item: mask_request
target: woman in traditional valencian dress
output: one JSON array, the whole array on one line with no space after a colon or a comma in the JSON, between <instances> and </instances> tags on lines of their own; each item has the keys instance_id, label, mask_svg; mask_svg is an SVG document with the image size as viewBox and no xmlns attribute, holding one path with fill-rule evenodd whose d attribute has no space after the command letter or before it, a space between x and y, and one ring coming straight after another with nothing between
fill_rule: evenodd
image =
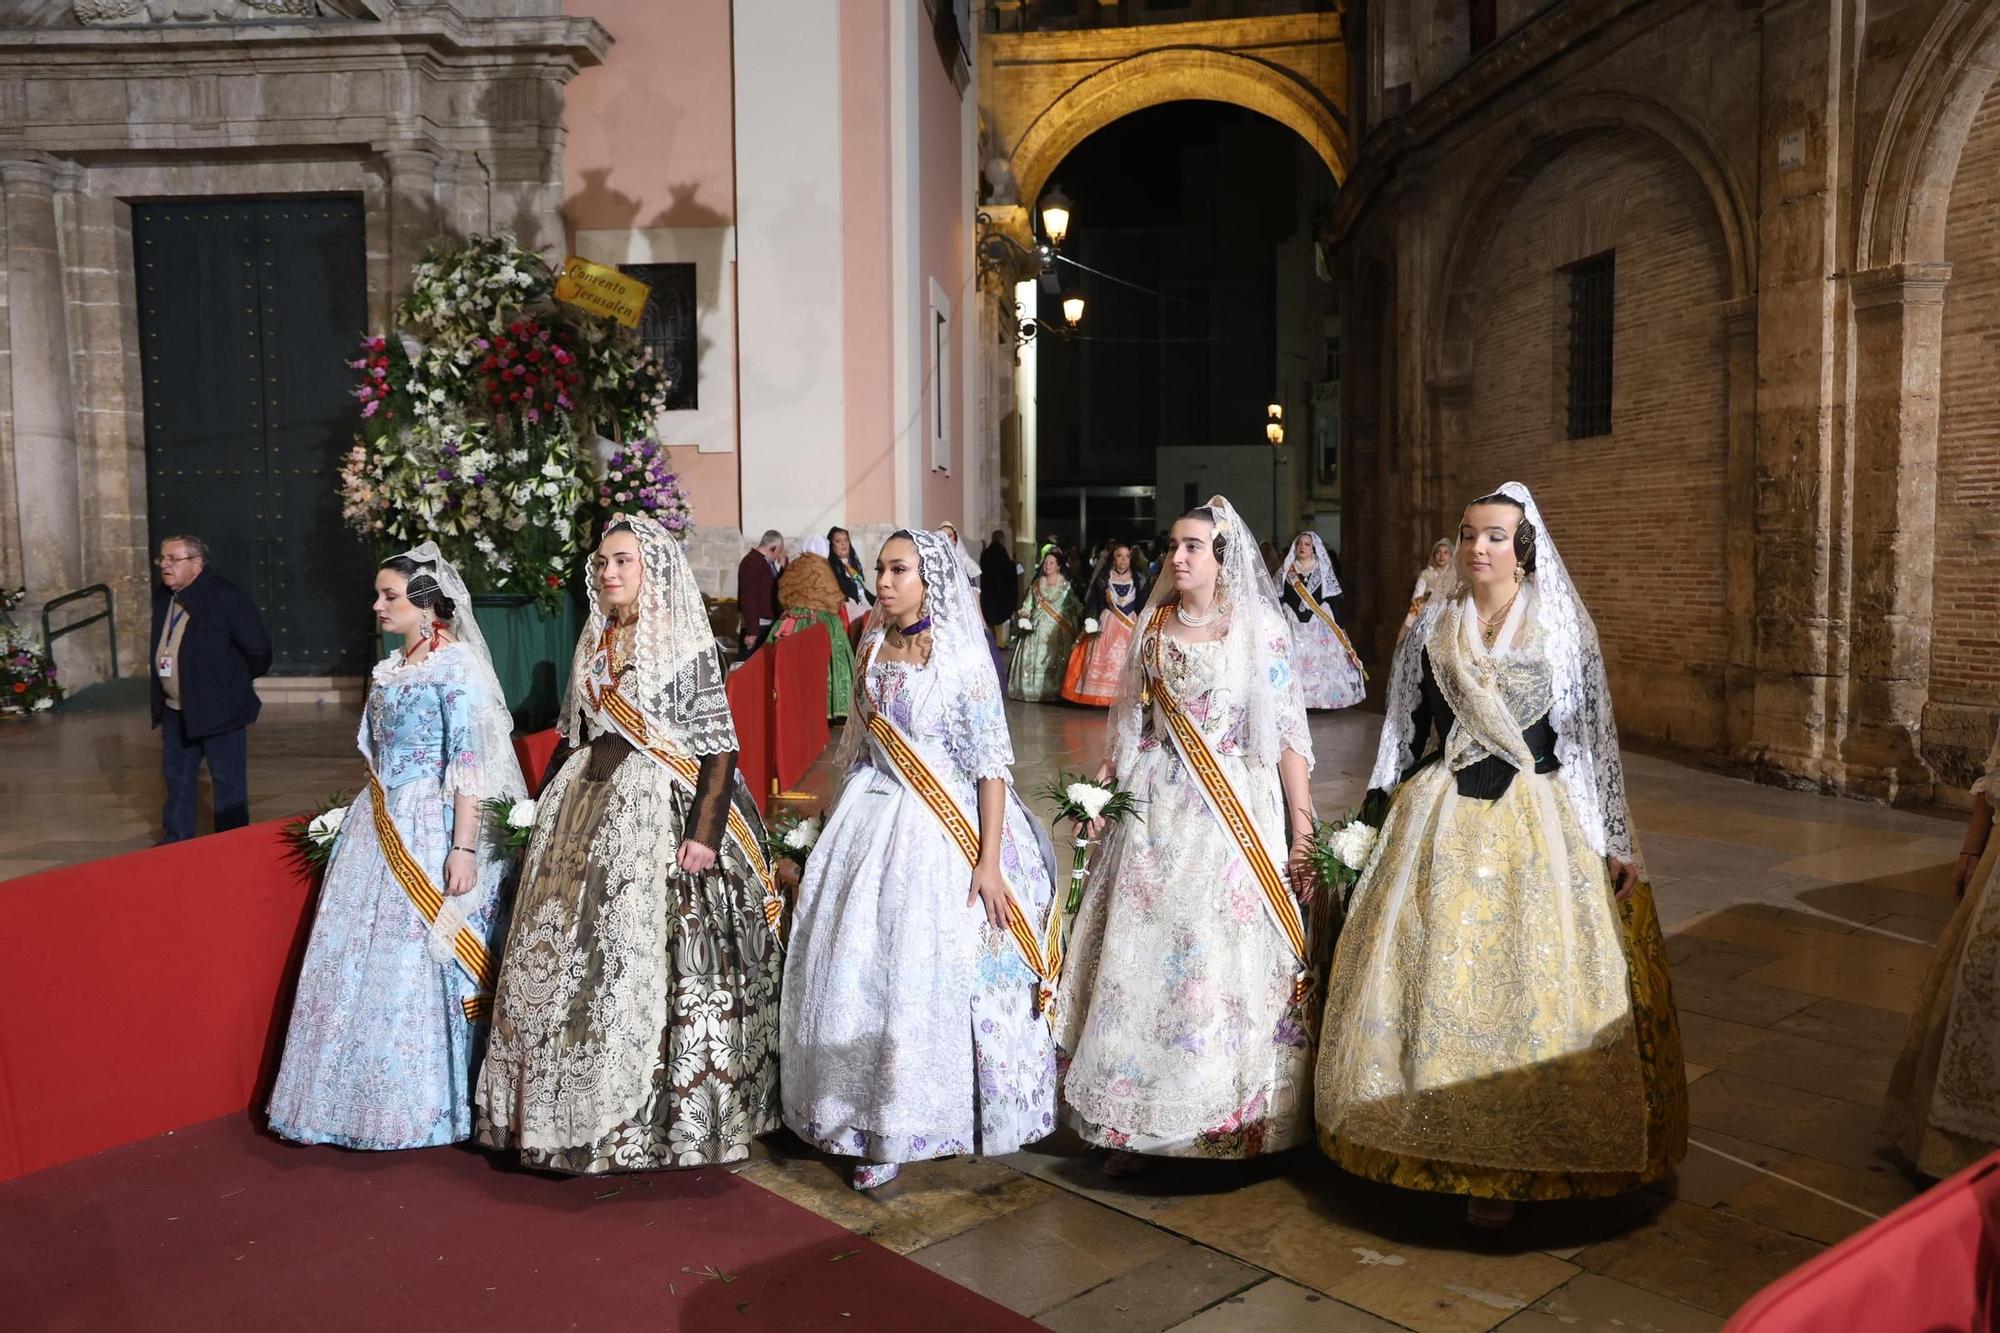
<instances>
[{"instance_id":1,"label":"woman in traditional valencian dress","mask_svg":"<svg viewBox=\"0 0 2000 1333\"><path fill-rule=\"evenodd\" d=\"M525 798L526 790L510 738L512 723L463 584L430 542L384 564L376 578L375 613L384 632L403 635L405 646L375 667L358 737L369 783L345 813L325 874L269 1112L273 1132L297 1141L369 1149L415 1148L462 1141L473 1133L472 1094L493 983L492 963L515 864L496 827L481 815L484 800Z\"/></svg>"},{"instance_id":2,"label":"woman in traditional valencian dress","mask_svg":"<svg viewBox=\"0 0 2000 1333\"><path fill-rule=\"evenodd\" d=\"M965 1153L1004 1154L1047 1135L1055 1124L1055 1063L1045 1008L1059 961L1051 847L1042 829L1012 789L1009 732L979 608L943 534L899 532L884 545L878 563L876 608L863 637L852 717L836 761L846 774L839 801L811 853L800 886L784 985L782 1066L784 1121L798 1136L831 1153L854 1157L853 1184L867 1190L894 1178L900 1163Z\"/></svg>"},{"instance_id":3,"label":"woman in traditional valencian dress","mask_svg":"<svg viewBox=\"0 0 2000 1333\"><path fill-rule=\"evenodd\" d=\"M1687 1103L1680 1040L1655 905L1637 867L1611 701L1595 630L1527 488L1512 482L1467 508L1460 529L1455 587L1432 600L1396 658L1372 788L1394 793L1374 851L1353 891L1334 961L1315 1088L1322 1146L1347 1170L1401 1187L1467 1196L1469 1221L1504 1225L1518 1200L1609 1196L1660 1178L1686 1153Z\"/></svg>"},{"instance_id":4,"label":"woman in traditional valencian dress","mask_svg":"<svg viewBox=\"0 0 2000 1333\"><path fill-rule=\"evenodd\" d=\"M828 699L828 718L845 718L852 690L853 650L843 618L844 595L829 556L830 546L825 538L808 537L803 550L778 576L776 590L781 614L770 635L774 641L802 631L816 623L825 626L830 644Z\"/></svg>"},{"instance_id":5,"label":"woman in traditional valencian dress","mask_svg":"<svg viewBox=\"0 0 2000 1333\"><path fill-rule=\"evenodd\" d=\"M1319 534L1305 531L1296 537L1279 572L1281 602L1294 622L1295 665L1307 709L1342 709L1362 702L1366 693L1366 673L1350 640L1335 618L1334 606L1342 591Z\"/></svg>"},{"instance_id":6,"label":"woman in traditional valencian dress","mask_svg":"<svg viewBox=\"0 0 2000 1333\"><path fill-rule=\"evenodd\" d=\"M1176 522L1113 709L1105 771L1136 795L1139 810L1107 835L1072 929L1058 1007L1058 1042L1070 1058L1064 1084L1065 1114L1084 1139L1115 1150L1105 1169L1117 1176L1140 1168L1140 1154L1237 1158L1286 1149L1309 1137L1315 922L1292 888L1314 825L1309 789L1312 750L1291 654L1291 637L1254 538L1220 496Z\"/></svg>"},{"instance_id":7,"label":"woman in traditional valencian dress","mask_svg":"<svg viewBox=\"0 0 2000 1333\"><path fill-rule=\"evenodd\" d=\"M1974 804L1954 877L1959 904L1944 930L1922 986L1902 1051L1891 1074L1883 1126L1905 1158L1923 1174L1941 1179L1954 1174L2000 1147L2000 839L1994 838L1996 792L2000 792L2000 737L1996 737L1982 776L1973 784Z\"/></svg>"},{"instance_id":8,"label":"woman in traditional valencian dress","mask_svg":"<svg viewBox=\"0 0 2000 1333\"><path fill-rule=\"evenodd\" d=\"M488 1147L517 1149L528 1166L580 1174L722 1163L746 1158L753 1137L777 1126L777 990L782 968L777 889L763 854L763 826L734 769L738 740L724 694L724 673L694 576L678 543L650 517L614 518L590 563L590 617L578 643L560 725L563 741L549 767L497 987L492 1040L478 1090L478 1140Z\"/></svg>"},{"instance_id":9,"label":"woman in traditional valencian dress","mask_svg":"<svg viewBox=\"0 0 2000 1333\"><path fill-rule=\"evenodd\" d=\"M1007 675L1007 696L1029 702L1053 701L1059 697L1066 666L1083 621L1082 606L1066 574L1064 556L1053 549L1043 555L1039 572L1017 612L1011 636L1012 658Z\"/></svg>"},{"instance_id":10,"label":"woman in traditional valencian dress","mask_svg":"<svg viewBox=\"0 0 2000 1333\"><path fill-rule=\"evenodd\" d=\"M1424 608L1436 596L1449 588L1456 577L1453 564L1454 544L1450 539L1440 538L1434 543L1425 565L1419 572L1413 589L1411 603L1398 636L1399 645L1413 627Z\"/></svg>"},{"instance_id":11,"label":"woman in traditional valencian dress","mask_svg":"<svg viewBox=\"0 0 2000 1333\"><path fill-rule=\"evenodd\" d=\"M841 588L844 600L844 614L848 627L850 642L857 636L861 620L865 617L873 599L867 588L867 574L853 544L851 535L847 529L837 526L830 528L826 536L829 552L829 559Z\"/></svg>"},{"instance_id":12,"label":"woman in traditional valencian dress","mask_svg":"<svg viewBox=\"0 0 2000 1333\"><path fill-rule=\"evenodd\" d=\"M1135 569L1131 547L1114 541L1101 561L1084 600L1085 632L1072 649L1061 692L1064 699L1084 706L1108 708L1114 701L1137 625L1137 616L1146 601L1149 586L1145 575Z\"/></svg>"}]
</instances>

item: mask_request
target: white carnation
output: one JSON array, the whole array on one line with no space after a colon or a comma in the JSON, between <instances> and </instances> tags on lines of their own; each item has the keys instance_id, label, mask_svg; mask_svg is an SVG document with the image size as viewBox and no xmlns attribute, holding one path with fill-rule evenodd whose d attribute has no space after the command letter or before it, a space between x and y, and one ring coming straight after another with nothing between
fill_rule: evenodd
<instances>
[{"instance_id":1,"label":"white carnation","mask_svg":"<svg viewBox=\"0 0 2000 1333\"><path fill-rule=\"evenodd\" d=\"M1343 863L1358 871L1364 867L1377 839L1377 830L1356 819L1336 832L1331 839L1331 848Z\"/></svg>"},{"instance_id":2,"label":"white carnation","mask_svg":"<svg viewBox=\"0 0 2000 1333\"><path fill-rule=\"evenodd\" d=\"M45 696L36 701L32 706L32 711L46 711L53 707L54 703L53 698Z\"/></svg>"},{"instance_id":3,"label":"white carnation","mask_svg":"<svg viewBox=\"0 0 2000 1333\"><path fill-rule=\"evenodd\" d=\"M1032 619L1023 615L1016 623L1018 628L1024 632L1032 630Z\"/></svg>"},{"instance_id":4,"label":"white carnation","mask_svg":"<svg viewBox=\"0 0 2000 1333\"><path fill-rule=\"evenodd\" d=\"M335 807L324 812L316 817L308 824L307 835L316 845L327 846L333 842L342 824L346 811L346 807Z\"/></svg>"},{"instance_id":5,"label":"white carnation","mask_svg":"<svg viewBox=\"0 0 2000 1333\"><path fill-rule=\"evenodd\" d=\"M509 808L506 817L508 827L517 829L532 827L536 816L536 802L531 799L516 800Z\"/></svg>"},{"instance_id":6,"label":"white carnation","mask_svg":"<svg viewBox=\"0 0 2000 1333\"><path fill-rule=\"evenodd\" d=\"M1097 819L1114 794L1108 789L1086 782L1071 783L1064 793L1070 802L1083 810L1089 819Z\"/></svg>"},{"instance_id":7,"label":"white carnation","mask_svg":"<svg viewBox=\"0 0 2000 1333\"><path fill-rule=\"evenodd\" d=\"M1096 617L1088 617L1084 623L1084 631L1088 634L1095 634L1099 632L1100 624Z\"/></svg>"},{"instance_id":8,"label":"white carnation","mask_svg":"<svg viewBox=\"0 0 2000 1333\"><path fill-rule=\"evenodd\" d=\"M786 832L782 841L788 849L804 852L809 851L815 845L819 831L817 819L808 819L799 823Z\"/></svg>"}]
</instances>

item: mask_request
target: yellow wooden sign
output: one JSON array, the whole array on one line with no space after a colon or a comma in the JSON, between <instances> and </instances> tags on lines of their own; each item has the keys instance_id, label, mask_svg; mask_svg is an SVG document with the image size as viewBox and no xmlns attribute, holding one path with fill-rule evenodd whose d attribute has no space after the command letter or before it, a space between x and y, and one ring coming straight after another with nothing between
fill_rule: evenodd
<instances>
[{"instance_id":1,"label":"yellow wooden sign","mask_svg":"<svg viewBox=\"0 0 2000 1333\"><path fill-rule=\"evenodd\" d=\"M621 272L616 268L573 256L566 260L554 286L556 299L596 314L612 318L628 327L638 327L650 290L649 285Z\"/></svg>"}]
</instances>

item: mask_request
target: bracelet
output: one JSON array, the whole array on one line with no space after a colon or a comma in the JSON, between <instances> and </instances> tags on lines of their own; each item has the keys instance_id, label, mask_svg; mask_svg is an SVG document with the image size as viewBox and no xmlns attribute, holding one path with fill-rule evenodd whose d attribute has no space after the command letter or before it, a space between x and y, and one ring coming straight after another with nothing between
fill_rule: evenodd
<instances>
[{"instance_id":1,"label":"bracelet","mask_svg":"<svg viewBox=\"0 0 2000 1333\"><path fill-rule=\"evenodd\" d=\"M451 848L451 852L465 852L471 854L477 855L477 849L473 847L464 847L454 844Z\"/></svg>"}]
</instances>

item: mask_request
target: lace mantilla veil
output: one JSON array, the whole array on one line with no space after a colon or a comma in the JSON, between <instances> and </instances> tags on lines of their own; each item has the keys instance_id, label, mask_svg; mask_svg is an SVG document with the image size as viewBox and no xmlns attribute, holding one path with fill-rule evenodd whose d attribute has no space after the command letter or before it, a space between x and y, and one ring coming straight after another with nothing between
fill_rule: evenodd
<instances>
[{"instance_id":1,"label":"lace mantilla veil","mask_svg":"<svg viewBox=\"0 0 2000 1333\"><path fill-rule=\"evenodd\" d=\"M739 743L725 692L725 677L696 578L678 541L658 522L647 515L614 515L607 527L627 523L639 544L643 569L631 669L619 691L643 717L651 737L664 740L692 756L738 751ZM590 611L573 655L570 682L559 722L560 734L573 746L587 741L582 721L593 711L584 688L608 621L592 571L585 570Z\"/></svg>"},{"instance_id":2,"label":"lace mantilla veil","mask_svg":"<svg viewBox=\"0 0 2000 1333\"><path fill-rule=\"evenodd\" d=\"M1533 598L1530 609L1540 631L1552 669L1553 697L1549 720L1557 735L1558 772L1592 851L1637 864L1639 857L1632 829L1609 687L1597 633L1530 490L1518 482L1509 482L1492 492L1520 503L1535 531L1535 571L1525 583ZM1455 557L1440 595L1432 596L1398 650L1392 668L1385 719L1370 787L1393 792L1404 769L1415 760L1412 713L1417 705L1423 651L1446 608L1468 594Z\"/></svg>"},{"instance_id":3,"label":"lace mantilla veil","mask_svg":"<svg viewBox=\"0 0 2000 1333\"><path fill-rule=\"evenodd\" d=\"M979 603L959 559L960 548L942 531L897 531L889 540L900 537L912 542L918 550L919 575L925 589L925 612L931 617L930 666L967 725L952 739L952 748L973 778L1009 779L1014 758L993 659ZM864 718L865 671L856 670L850 712L835 753L835 769L845 775L860 750L867 728ZM891 621L879 602L867 615L856 660L873 657Z\"/></svg>"},{"instance_id":4,"label":"lace mantilla veil","mask_svg":"<svg viewBox=\"0 0 2000 1333\"><path fill-rule=\"evenodd\" d=\"M445 560L435 542L428 540L401 555L431 573L455 610L447 630L455 646L463 652L466 682L473 696L470 718L474 764L469 770L461 761L448 765L445 789L475 795L481 803L499 798L510 803L527 798L527 789L512 741L513 720L492 664L491 654L472 608L472 596L455 567ZM501 843L503 832L480 810L475 840L480 870L474 891L461 897L446 896L427 932L427 948L434 961L448 965L454 960L456 935L498 882L498 874L488 872L492 863L508 856ZM372 767L374 759L369 741L369 719L364 711L359 744Z\"/></svg>"},{"instance_id":5,"label":"lace mantilla veil","mask_svg":"<svg viewBox=\"0 0 2000 1333\"><path fill-rule=\"evenodd\" d=\"M1341 588L1326 548L1319 534L1311 530L1296 535L1288 547L1276 581L1278 590L1281 594L1295 571L1297 537L1309 537L1317 562L1315 571L1318 580L1314 595L1323 600L1341 595Z\"/></svg>"},{"instance_id":6,"label":"lace mantilla veil","mask_svg":"<svg viewBox=\"0 0 2000 1333\"><path fill-rule=\"evenodd\" d=\"M1239 683L1245 714L1241 735L1241 757L1254 766L1275 766L1286 747L1300 753L1310 768L1314 759L1305 735L1280 735L1279 696L1290 680L1289 648L1283 661L1271 660L1267 645L1276 638L1290 645L1293 635L1289 618L1280 614L1277 590L1264 564L1254 536L1227 498L1217 495L1204 506L1216 515L1215 530L1224 545L1218 589L1228 620L1223 636L1226 680ZM1154 582L1130 645L1110 719L1106 755L1116 776L1128 776L1142 738L1145 721L1145 629L1156 609L1177 599L1168 554L1163 554L1160 575Z\"/></svg>"}]
</instances>

